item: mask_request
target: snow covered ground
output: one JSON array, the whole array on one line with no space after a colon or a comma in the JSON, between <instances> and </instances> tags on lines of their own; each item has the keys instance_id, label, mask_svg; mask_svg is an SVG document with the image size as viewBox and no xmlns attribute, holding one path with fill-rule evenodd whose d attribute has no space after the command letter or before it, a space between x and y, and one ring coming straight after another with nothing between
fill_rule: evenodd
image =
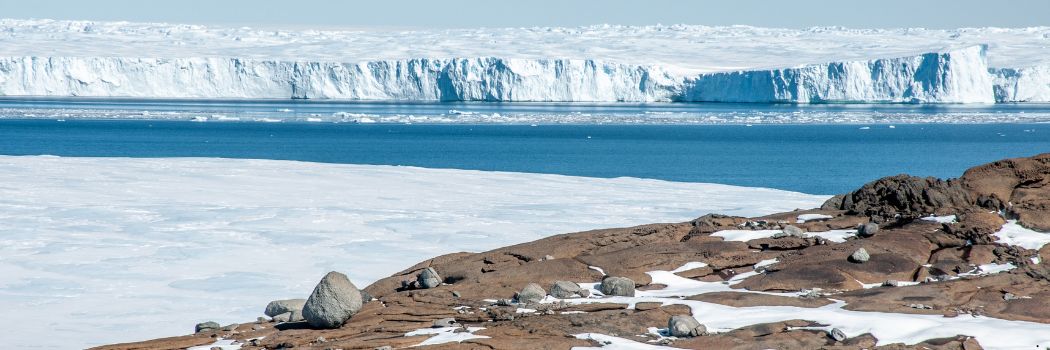
<instances>
[{"instance_id":1,"label":"snow covered ground","mask_svg":"<svg viewBox=\"0 0 1050 350\"><path fill-rule=\"evenodd\" d=\"M6 318L19 321L5 325L4 345L13 348L80 348L91 345L189 333L196 322L213 320L223 324L254 319L271 299L306 296L320 277L330 269L345 272L359 287L434 255L459 251L479 251L566 232L604 227L687 220L709 212L749 216L817 206L828 197L765 189L627 178L601 179L549 175L381 166L341 165L267 160L74 158L38 157L0 157L0 295Z\"/></svg>"},{"instance_id":2,"label":"snow covered ground","mask_svg":"<svg viewBox=\"0 0 1050 350\"><path fill-rule=\"evenodd\" d=\"M872 102L937 102L941 103L1050 102L1050 27L1005 29L1001 28L856 30L829 26L802 30L747 27L665 26L595 26L572 28L503 28L435 30L291 30L138 23L31 20L0 20L0 95L99 96L213 98L284 98L395 100L569 101Z\"/></svg>"}]
</instances>

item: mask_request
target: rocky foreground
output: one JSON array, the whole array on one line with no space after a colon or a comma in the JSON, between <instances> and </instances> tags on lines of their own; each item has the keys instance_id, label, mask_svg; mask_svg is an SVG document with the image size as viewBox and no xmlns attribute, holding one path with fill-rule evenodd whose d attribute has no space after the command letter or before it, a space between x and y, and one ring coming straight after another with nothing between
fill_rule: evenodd
<instances>
[{"instance_id":1,"label":"rocky foreground","mask_svg":"<svg viewBox=\"0 0 1050 350\"><path fill-rule=\"evenodd\" d=\"M957 179L945 180L900 175L876 180L850 193L833 197L820 208L749 218L709 214L689 222L570 233L481 253L457 253L432 258L360 290L340 272L328 273L306 299L280 300L260 308L268 317L241 324L201 323L192 335L105 346L96 349L179 349L187 347L261 349L299 348L320 349L391 349L411 347L442 349L563 349L612 345L633 349L668 347L692 349L810 349L911 348L934 349L1035 348L1050 346L1050 264L1041 263L1050 257L1050 217L1050 153L1032 157L1005 160L972 168Z\"/></svg>"}]
</instances>

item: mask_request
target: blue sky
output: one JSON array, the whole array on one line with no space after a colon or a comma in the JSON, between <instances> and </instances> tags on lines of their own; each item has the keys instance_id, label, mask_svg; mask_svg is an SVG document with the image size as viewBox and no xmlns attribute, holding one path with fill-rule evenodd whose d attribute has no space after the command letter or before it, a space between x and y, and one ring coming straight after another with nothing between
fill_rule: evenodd
<instances>
[{"instance_id":1,"label":"blue sky","mask_svg":"<svg viewBox=\"0 0 1050 350\"><path fill-rule=\"evenodd\" d=\"M950 28L966 26L990 26L1013 27L1050 25L1050 0L883 0L879 1L813 0L778 1L740 0L701 1L643 0L632 1L534 0L527 1L473 0L425 1L421 0L351 1L321 0L193 0L163 1L128 0L0 0L0 17L148 21L269 26L388 26L399 27L570 26L605 23L620 24L673 24L678 23L716 25L741 24L792 28L833 25L868 28L875 27L911 27Z\"/></svg>"}]
</instances>

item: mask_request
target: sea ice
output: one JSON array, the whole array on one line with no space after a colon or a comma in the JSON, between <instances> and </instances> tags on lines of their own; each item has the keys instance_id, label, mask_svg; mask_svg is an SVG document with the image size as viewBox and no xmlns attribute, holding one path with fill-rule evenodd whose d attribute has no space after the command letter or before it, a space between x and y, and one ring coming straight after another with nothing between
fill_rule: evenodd
<instances>
[{"instance_id":1,"label":"sea ice","mask_svg":"<svg viewBox=\"0 0 1050 350\"><path fill-rule=\"evenodd\" d=\"M6 327L5 346L64 349L190 333L197 322L216 321L223 324L253 320L270 300L307 296L319 277L332 269L346 273L360 287L435 255L461 251L482 251L562 233L604 227L683 221L711 212L745 216L755 216L819 205L828 197L768 189L625 178L603 179L550 175L383 166L345 165L284 161L195 158L171 159L24 157L0 157L0 249L0 301L8 318L20 320Z\"/></svg>"}]
</instances>

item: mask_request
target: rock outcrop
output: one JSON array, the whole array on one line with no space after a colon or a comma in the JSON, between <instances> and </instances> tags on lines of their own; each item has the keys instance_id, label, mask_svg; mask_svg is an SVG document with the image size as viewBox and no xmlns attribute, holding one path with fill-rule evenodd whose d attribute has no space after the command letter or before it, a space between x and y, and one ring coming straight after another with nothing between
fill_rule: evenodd
<instances>
[{"instance_id":1,"label":"rock outcrop","mask_svg":"<svg viewBox=\"0 0 1050 350\"><path fill-rule=\"evenodd\" d=\"M643 342L671 342L649 330L666 327L675 348L700 349L930 348L960 350L981 348L979 340L964 334L947 338L934 337L908 346L891 345L871 334L846 333L844 327L799 318L749 325L709 334L700 322L712 323L677 301L694 301L734 307L784 306L804 309L826 307L843 300L845 310L954 317L967 315L1050 324L1050 310L1044 301L1050 299L1050 246L1034 249L1004 244L996 236L1008 218L1038 230L1050 213L1042 204L1050 197L1044 185L1050 173L1050 154L998 162L973 168L957 181L898 176L877 180L818 209L775 214L754 218L706 215L693 221L571 233L478 253L457 253L431 258L364 288L374 299L362 304L361 295L343 274L329 273L315 289L301 312L309 322L287 322L268 326L265 320L220 330L217 324L198 329L199 334L101 348L109 350L155 347L184 347L211 344L216 336L241 341L244 349L277 348L402 348L416 346L433 335L416 330L440 327L470 339L433 346L439 349L481 348L496 349L550 348L555 349L602 345L595 341L573 337L582 333L613 334ZM653 270L692 283L709 283L713 290L651 303L652 293L677 289L654 282ZM711 234L723 230L755 230L757 239L746 241L727 240ZM773 238L772 233L791 224L806 234ZM820 215L823 219L799 224L795 219L800 213ZM956 215L955 220L918 220L929 215ZM550 295L563 300L538 302L547 295L542 286L550 286ZM623 302L636 295L646 297L636 304ZM520 304L503 299L515 293ZM404 281L413 281L417 286L405 289Z\"/></svg>"}]
</instances>

